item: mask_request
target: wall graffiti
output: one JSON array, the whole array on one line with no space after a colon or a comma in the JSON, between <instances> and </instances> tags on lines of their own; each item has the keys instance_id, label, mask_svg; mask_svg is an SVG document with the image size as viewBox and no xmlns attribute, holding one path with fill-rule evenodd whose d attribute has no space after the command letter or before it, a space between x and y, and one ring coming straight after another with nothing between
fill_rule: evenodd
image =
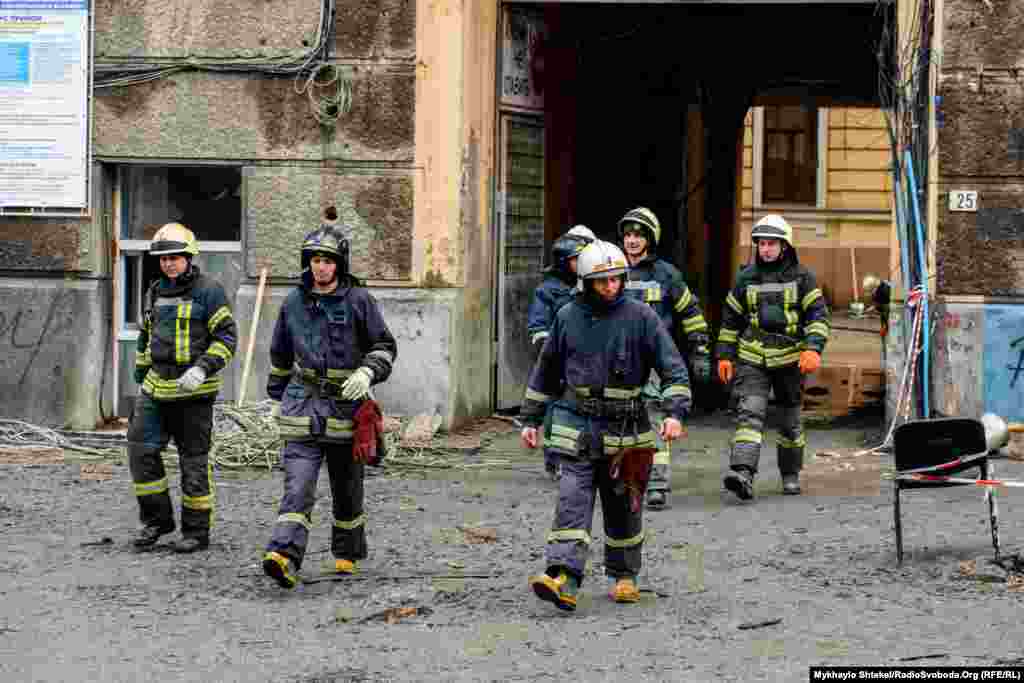
<instances>
[{"instance_id":1,"label":"wall graffiti","mask_svg":"<svg viewBox=\"0 0 1024 683\"><path fill-rule=\"evenodd\" d=\"M984 341L982 357L984 380L984 410L1017 421L1024 420L1024 306L1004 304L991 304L984 307Z\"/></svg>"},{"instance_id":2,"label":"wall graffiti","mask_svg":"<svg viewBox=\"0 0 1024 683\"><path fill-rule=\"evenodd\" d=\"M1024 366L1024 337L1019 337L1010 343L1011 349L1018 349L1018 355L1016 365L1007 365L1007 368L1013 372L1010 380L1010 387L1014 388Z\"/></svg>"},{"instance_id":3,"label":"wall graffiti","mask_svg":"<svg viewBox=\"0 0 1024 683\"><path fill-rule=\"evenodd\" d=\"M13 366L21 369L16 385L24 386L43 349L48 345L64 337L72 325L72 300L75 292L63 290L53 295L42 311L35 306L24 304L7 309L0 308L0 349L6 349L6 354L28 351L27 358L18 358Z\"/></svg>"}]
</instances>

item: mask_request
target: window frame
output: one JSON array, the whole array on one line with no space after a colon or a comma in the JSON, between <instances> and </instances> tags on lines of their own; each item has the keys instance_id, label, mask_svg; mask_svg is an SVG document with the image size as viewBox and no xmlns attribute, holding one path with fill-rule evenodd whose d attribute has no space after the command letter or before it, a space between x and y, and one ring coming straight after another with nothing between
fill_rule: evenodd
<instances>
[{"instance_id":1,"label":"window frame","mask_svg":"<svg viewBox=\"0 0 1024 683\"><path fill-rule=\"evenodd\" d=\"M129 322L126 313L127 280L129 273L128 259L139 258L132 285L138 290L135 315L136 321L140 320L144 304L143 275L142 260L149 251L150 240L121 237L128 233L128 222L130 214L126 203L131 200L125 186L126 175L123 170L129 167L149 166L158 168L219 166L237 168L241 178L243 192L238 241L200 240L201 253L243 253L245 230L245 209L244 194L245 180L244 165L236 163L212 163L208 160L177 160L157 163L148 160L113 164L116 168L114 200L117 204L116 213L120 218L114 236L117 241L117 280L119 284L119 301L115 315L118 342L129 342L138 340L140 329L137 322Z\"/></svg>"},{"instance_id":2,"label":"window frame","mask_svg":"<svg viewBox=\"0 0 1024 683\"><path fill-rule=\"evenodd\" d=\"M820 211L827 207L827 172L829 107L817 107L817 128L816 139L817 165L815 179L815 200L814 205L788 202L775 202L765 203L763 199L764 182L765 124L765 113L763 104L753 108L753 205L755 210L775 210L779 212L795 212L811 210Z\"/></svg>"}]
</instances>

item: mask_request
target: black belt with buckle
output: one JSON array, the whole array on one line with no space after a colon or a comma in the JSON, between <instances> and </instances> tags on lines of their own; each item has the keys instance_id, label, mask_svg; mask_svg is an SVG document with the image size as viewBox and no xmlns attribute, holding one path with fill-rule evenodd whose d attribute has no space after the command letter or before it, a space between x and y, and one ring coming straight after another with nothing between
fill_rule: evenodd
<instances>
[{"instance_id":1,"label":"black belt with buckle","mask_svg":"<svg viewBox=\"0 0 1024 683\"><path fill-rule=\"evenodd\" d=\"M323 397L334 398L340 398L342 391L341 383L335 380L326 378L313 378L300 375L295 376L305 385L309 391L309 395L315 398Z\"/></svg>"},{"instance_id":2,"label":"black belt with buckle","mask_svg":"<svg viewBox=\"0 0 1024 683\"><path fill-rule=\"evenodd\" d=\"M627 399L586 398L577 397L574 401L578 412L584 416L617 419L631 418L640 416L646 408L644 403L640 398Z\"/></svg>"}]
</instances>

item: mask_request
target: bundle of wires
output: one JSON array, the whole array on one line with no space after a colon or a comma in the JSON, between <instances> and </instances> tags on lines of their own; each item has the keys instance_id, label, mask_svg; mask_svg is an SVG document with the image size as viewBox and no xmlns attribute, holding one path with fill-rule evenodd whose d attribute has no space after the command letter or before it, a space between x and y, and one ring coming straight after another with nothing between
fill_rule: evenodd
<instances>
[{"instance_id":1,"label":"bundle of wires","mask_svg":"<svg viewBox=\"0 0 1024 683\"><path fill-rule=\"evenodd\" d=\"M108 88L132 86L155 81L176 73L195 70L212 72L290 76L294 78L296 93L308 95L314 116L321 125L330 125L350 109L352 93L351 83L338 66L328 62L329 40L336 9L334 0L322 0L314 45L297 57L237 59L224 60L189 58L179 62L166 64L149 63L132 65L122 63L96 64L93 88ZM334 93L323 92L332 88Z\"/></svg>"}]
</instances>

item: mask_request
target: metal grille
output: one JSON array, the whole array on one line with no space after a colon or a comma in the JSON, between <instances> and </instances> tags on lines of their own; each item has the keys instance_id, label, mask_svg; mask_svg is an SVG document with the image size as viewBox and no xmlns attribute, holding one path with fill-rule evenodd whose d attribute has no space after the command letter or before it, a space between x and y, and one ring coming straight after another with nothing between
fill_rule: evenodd
<instances>
[{"instance_id":1,"label":"metal grille","mask_svg":"<svg viewBox=\"0 0 1024 683\"><path fill-rule=\"evenodd\" d=\"M508 126L507 142L506 213L505 273L510 274L538 272L543 267L544 235L544 131L542 126L519 121L511 120Z\"/></svg>"}]
</instances>

